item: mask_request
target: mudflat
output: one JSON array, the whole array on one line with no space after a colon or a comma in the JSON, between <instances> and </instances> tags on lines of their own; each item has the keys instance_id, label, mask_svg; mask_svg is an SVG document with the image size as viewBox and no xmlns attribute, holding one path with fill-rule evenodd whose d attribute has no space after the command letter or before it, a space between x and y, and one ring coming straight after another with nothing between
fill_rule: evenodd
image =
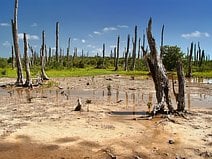
<instances>
[{"instance_id":1,"label":"mudflat","mask_svg":"<svg viewBox=\"0 0 212 159\"><path fill-rule=\"evenodd\" d=\"M110 75L112 76L83 77L67 78L54 78L47 82L42 87L30 89L26 88L17 88L10 86L0 89L0 159L77 159L81 158L104 159L116 158L120 159L137 158L149 159L190 158L200 159L207 158L212 158L212 84L206 83L186 81L186 108L190 113L186 115L186 118L170 116L175 122L173 122L161 116L157 116L151 120L140 118L147 112L151 110L156 101L155 97L154 84L151 78L143 77L137 77L133 80L127 76ZM78 98L81 98L83 110L79 112L74 111ZM12 79L1 78L0 84L10 83L16 80ZM172 103L176 105L173 94L172 95Z\"/></svg>"}]
</instances>

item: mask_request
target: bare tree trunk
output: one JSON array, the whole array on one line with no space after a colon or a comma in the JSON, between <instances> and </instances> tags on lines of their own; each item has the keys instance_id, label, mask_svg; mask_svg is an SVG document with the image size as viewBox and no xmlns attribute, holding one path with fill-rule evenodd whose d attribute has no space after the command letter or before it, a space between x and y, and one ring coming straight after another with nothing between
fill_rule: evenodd
<instances>
[{"instance_id":1,"label":"bare tree trunk","mask_svg":"<svg viewBox=\"0 0 212 159\"><path fill-rule=\"evenodd\" d=\"M26 35L26 33L24 33L24 56L25 66L26 76L26 80L24 86L26 87L30 87L32 84L30 73L30 61L28 55L28 43Z\"/></svg>"},{"instance_id":2,"label":"bare tree trunk","mask_svg":"<svg viewBox=\"0 0 212 159\"><path fill-rule=\"evenodd\" d=\"M119 52L120 40L120 36L118 36L117 44L116 57L115 71L119 70L118 69L119 57Z\"/></svg>"},{"instance_id":3,"label":"bare tree trunk","mask_svg":"<svg viewBox=\"0 0 212 159\"><path fill-rule=\"evenodd\" d=\"M177 104L177 111L184 111L185 107L185 83L183 71L182 64L179 60L177 63L177 68L178 84L178 89Z\"/></svg>"},{"instance_id":4,"label":"bare tree trunk","mask_svg":"<svg viewBox=\"0 0 212 159\"><path fill-rule=\"evenodd\" d=\"M57 22L56 25L56 62L59 62L59 55L58 57L59 51L59 22Z\"/></svg>"},{"instance_id":5,"label":"bare tree trunk","mask_svg":"<svg viewBox=\"0 0 212 159\"><path fill-rule=\"evenodd\" d=\"M49 52L48 59L48 63L51 63L52 53L51 47L49 47Z\"/></svg>"},{"instance_id":6,"label":"bare tree trunk","mask_svg":"<svg viewBox=\"0 0 212 159\"><path fill-rule=\"evenodd\" d=\"M143 46L142 49L144 53L147 57L146 57L148 64L155 86L157 102L158 103L154 108L152 113L155 114L158 112L164 112L164 110L165 104L166 104L170 112L173 112L174 110L174 109L171 102L171 98L169 92L169 82L168 78L166 74L166 71L162 62L162 61L158 55L158 52L157 52L155 39L153 38L151 30L152 30L152 19L150 18L147 29L147 36L148 42L150 49L150 53L148 56L146 49L145 51Z\"/></svg>"},{"instance_id":7,"label":"bare tree trunk","mask_svg":"<svg viewBox=\"0 0 212 159\"><path fill-rule=\"evenodd\" d=\"M102 67L105 68L105 44L103 44L103 60Z\"/></svg>"},{"instance_id":8,"label":"bare tree trunk","mask_svg":"<svg viewBox=\"0 0 212 159\"><path fill-rule=\"evenodd\" d=\"M42 35L42 39L41 54L41 79L44 80L49 80L49 79L45 72L45 54L44 56L45 48L45 33L43 30Z\"/></svg>"},{"instance_id":9,"label":"bare tree trunk","mask_svg":"<svg viewBox=\"0 0 212 159\"><path fill-rule=\"evenodd\" d=\"M15 0L14 15L14 20L11 20L12 27L13 41L15 53L16 58L17 74L17 80L15 84L18 86L24 85L23 84L23 74L22 67L21 58L18 39L18 23L17 19L18 9L18 0Z\"/></svg>"},{"instance_id":10,"label":"bare tree trunk","mask_svg":"<svg viewBox=\"0 0 212 159\"><path fill-rule=\"evenodd\" d=\"M129 50L130 40L130 36L128 33L127 43L127 47L125 55L125 66L124 70L127 71L128 69L128 60Z\"/></svg>"},{"instance_id":11,"label":"bare tree trunk","mask_svg":"<svg viewBox=\"0 0 212 159\"><path fill-rule=\"evenodd\" d=\"M68 41L67 54L67 63L69 66L70 58L70 48L71 38L69 38Z\"/></svg>"},{"instance_id":12,"label":"bare tree trunk","mask_svg":"<svg viewBox=\"0 0 212 159\"><path fill-rule=\"evenodd\" d=\"M116 46L114 49L114 67L116 67Z\"/></svg>"},{"instance_id":13,"label":"bare tree trunk","mask_svg":"<svg viewBox=\"0 0 212 159\"><path fill-rule=\"evenodd\" d=\"M163 48L164 34L164 24L162 27L161 36L161 40L160 53L160 57L162 60L163 56Z\"/></svg>"},{"instance_id":14,"label":"bare tree trunk","mask_svg":"<svg viewBox=\"0 0 212 159\"><path fill-rule=\"evenodd\" d=\"M141 56L141 38L139 38L138 47L138 60L140 60Z\"/></svg>"},{"instance_id":15,"label":"bare tree trunk","mask_svg":"<svg viewBox=\"0 0 212 159\"><path fill-rule=\"evenodd\" d=\"M191 67L192 63L192 59L193 49L193 41L191 44L190 53L188 59L188 71L186 77L188 77L188 78L192 77L192 65Z\"/></svg>"},{"instance_id":16,"label":"bare tree trunk","mask_svg":"<svg viewBox=\"0 0 212 159\"><path fill-rule=\"evenodd\" d=\"M135 26L135 36L133 42L133 46L132 59L133 60L132 63L131 68L130 68L133 72L135 69L136 56L136 52L137 40L137 26Z\"/></svg>"},{"instance_id":17,"label":"bare tree trunk","mask_svg":"<svg viewBox=\"0 0 212 159\"><path fill-rule=\"evenodd\" d=\"M15 67L15 61L14 48L12 44L11 48L12 54L12 69L16 68Z\"/></svg>"}]
</instances>

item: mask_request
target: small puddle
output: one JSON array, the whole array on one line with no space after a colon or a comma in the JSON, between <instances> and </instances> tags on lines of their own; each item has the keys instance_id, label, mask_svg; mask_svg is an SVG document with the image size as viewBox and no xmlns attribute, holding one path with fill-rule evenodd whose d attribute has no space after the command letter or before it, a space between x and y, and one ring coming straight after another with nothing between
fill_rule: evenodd
<instances>
[{"instance_id":1,"label":"small puddle","mask_svg":"<svg viewBox=\"0 0 212 159\"><path fill-rule=\"evenodd\" d=\"M130 111L113 111L112 110L111 115L146 115L148 114L144 111L134 111L136 112Z\"/></svg>"}]
</instances>

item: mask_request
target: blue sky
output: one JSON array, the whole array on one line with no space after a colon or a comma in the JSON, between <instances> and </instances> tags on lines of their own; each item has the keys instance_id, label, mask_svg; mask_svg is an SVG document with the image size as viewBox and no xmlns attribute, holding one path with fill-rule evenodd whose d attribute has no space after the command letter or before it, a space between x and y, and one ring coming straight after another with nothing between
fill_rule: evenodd
<instances>
[{"instance_id":1,"label":"blue sky","mask_svg":"<svg viewBox=\"0 0 212 159\"><path fill-rule=\"evenodd\" d=\"M20 48L23 53L23 43L21 33L26 32L29 36L29 43L38 51L41 45L41 34L42 30L45 30L46 36L46 45L54 49L55 45L55 27L57 20L60 24L60 47L66 50L68 38L71 37L71 51L76 47L80 50L83 49L86 53L88 50L90 55L94 55L98 52L101 53L103 43L106 43L106 54L109 55L111 50L116 44L117 36L120 35L121 41L120 46L122 52L126 46L127 35L129 34L133 37L134 27L137 24L139 36L141 37L146 28L149 17L153 17L153 34L158 43L158 48L160 41L160 34L163 23L165 26L164 44L171 45L177 45L185 52L192 41L197 43L199 41L206 53L212 55L212 12L211 8L212 4L212 0L19 0L18 23L20 38ZM6 57L11 56L11 48L12 38L10 21L13 17L14 0L0 0L0 57Z\"/></svg>"}]
</instances>

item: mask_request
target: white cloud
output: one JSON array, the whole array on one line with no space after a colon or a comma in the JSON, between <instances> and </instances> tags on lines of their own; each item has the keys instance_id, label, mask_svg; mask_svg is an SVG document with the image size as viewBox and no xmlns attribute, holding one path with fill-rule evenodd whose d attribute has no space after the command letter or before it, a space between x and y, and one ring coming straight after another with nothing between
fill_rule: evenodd
<instances>
[{"instance_id":1,"label":"white cloud","mask_svg":"<svg viewBox=\"0 0 212 159\"><path fill-rule=\"evenodd\" d=\"M74 37L73 41L77 41L79 39L75 38Z\"/></svg>"},{"instance_id":2,"label":"white cloud","mask_svg":"<svg viewBox=\"0 0 212 159\"><path fill-rule=\"evenodd\" d=\"M195 32L184 34L182 34L181 37L186 39L195 38L208 37L210 37L210 34L206 32L194 31Z\"/></svg>"},{"instance_id":3,"label":"white cloud","mask_svg":"<svg viewBox=\"0 0 212 159\"><path fill-rule=\"evenodd\" d=\"M9 27L11 25L8 23L0 23L0 26L5 27Z\"/></svg>"},{"instance_id":4,"label":"white cloud","mask_svg":"<svg viewBox=\"0 0 212 159\"><path fill-rule=\"evenodd\" d=\"M129 26L125 25L119 25L116 27L121 28L129 28Z\"/></svg>"},{"instance_id":5,"label":"white cloud","mask_svg":"<svg viewBox=\"0 0 212 159\"><path fill-rule=\"evenodd\" d=\"M5 47L10 47L12 45L7 41L5 41L2 45Z\"/></svg>"},{"instance_id":6,"label":"white cloud","mask_svg":"<svg viewBox=\"0 0 212 159\"><path fill-rule=\"evenodd\" d=\"M80 41L83 43L87 42L83 39Z\"/></svg>"},{"instance_id":7,"label":"white cloud","mask_svg":"<svg viewBox=\"0 0 212 159\"><path fill-rule=\"evenodd\" d=\"M39 25L36 23L34 23L30 26L33 27L37 27Z\"/></svg>"},{"instance_id":8,"label":"white cloud","mask_svg":"<svg viewBox=\"0 0 212 159\"><path fill-rule=\"evenodd\" d=\"M101 35L101 33L97 31L92 32L97 35Z\"/></svg>"},{"instance_id":9,"label":"white cloud","mask_svg":"<svg viewBox=\"0 0 212 159\"><path fill-rule=\"evenodd\" d=\"M118 30L116 29L118 28L113 27L107 27L103 28L104 33L105 32Z\"/></svg>"},{"instance_id":10,"label":"white cloud","mask_svg":"<svg viewBox=\"0 0 212 159\"><path fill-rule=\"evenodd\" d=\"M33 35L27 34L27 39L30 40L39 40L39 37L37 35ZM19 33L18 36L19 39L23 40L24 34L25 33Z\"/></svg>"}]
</instances>

